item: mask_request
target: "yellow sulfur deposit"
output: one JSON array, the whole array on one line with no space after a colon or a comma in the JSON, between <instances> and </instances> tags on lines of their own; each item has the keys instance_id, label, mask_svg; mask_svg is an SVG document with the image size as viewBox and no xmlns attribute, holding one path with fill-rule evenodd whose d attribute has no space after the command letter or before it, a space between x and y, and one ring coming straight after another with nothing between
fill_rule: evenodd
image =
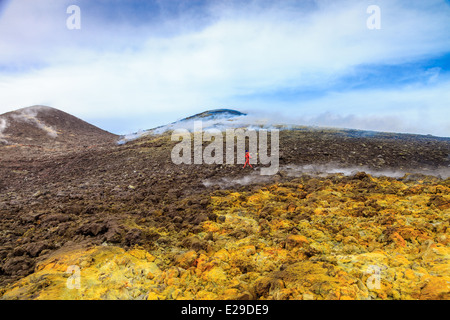
<instances>
[{"instance_id":1,"label":"yellow sulfur deposit","mask_svg":"<svg viewBox=\"0 0 450 320\"><path fill-rule=\"evenodd\" d=\"M137 249L126 252L122 248L101 246L86 250L78 250L57 255L36 266L35 273L18 282L8 290L2 299L136 299L148 295L150 286L155 283L153 279L162 273L154 262L154 258L147 252ZM80 283L79 288L74 288L74 273L68 272L70 266L76 266L80 268Z\"/></svg>"},{"instance_id":2,"label":"yellow sulfur deposit","mask_svg":"<svg viewBox=\"0 0 450 320\"><path fill-rule=\"evenodd\" d=\"M159 247L150 253L138 247L127 251L115 246L102 246L58 254L37 265L33 274L4 289L3 299L306 299L450 299L450 250L449 246L450 190L448 180L412 181L364 175L356 179L337 175L319 180L315 178L265 186L253 191L239 192L222 190L211 194L209 208L218 218L214 221L202 221L200 232L189 235L190 239ZM65 272L70 265L80 266L80 289L68 289L67 282L71 274ZM186 244L200 243L203 245L190 247Z\"/></svg>"}]
</instances>

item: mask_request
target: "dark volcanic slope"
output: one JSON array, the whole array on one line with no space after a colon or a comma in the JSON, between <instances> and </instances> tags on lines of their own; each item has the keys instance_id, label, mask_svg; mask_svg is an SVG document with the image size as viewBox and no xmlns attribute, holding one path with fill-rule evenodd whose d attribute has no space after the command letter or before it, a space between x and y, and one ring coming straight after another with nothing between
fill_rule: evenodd
<instances>
[{"instance_id":1,"label":"dark volcanic slope","mask_svg":"<svg viewBox=\"0 0 450 320\"><path fill-rule=\"evenodd\" d=\"M92 125L80 119L60 110L44 106L32 106L0 115L0 144L9 148L0 150L1 159L8 158L8 153L17 153L29 157L44 152L65 152L76 149L85 148L95 145L101 144L110 143L116 140L117 136ZM14 148L20 150L21 152L8 151ZM1 152L6 150L9 152Z\"/></svg>"},{"instance_id":2,"label":"dark volcanic slope","mask_svg":"<svg viewBox=\"0 0 450 320\"><path fill-rule=\"evenodd\" d=\"M353 131L300 129L280 131L280 174L261 180L257 170L243 169L241 165L174 165L171 160L171 151L176 142L172 142L169 133L141 138L123 145L112 143L95 145L103 139L113 141L115 137L107 133L96 135L97 130L69 118L65 118L70 129L65 129L61 143L76 143L69 132L85 132L86 141L93 143L90 148L77 148L70 153L62 152L50 152L43 148L36 148L32 158L28 151L26 159L21 148L14 148L9 145L0 146L1 163L0 172L0 286L18 279L32 272L37 261L44 259L56 250L80 244L100 244L104 242L125 247L140 245L147 247L163 246L179 240L190 233L200 232L199 224L206 220L216 219L209 209L210 194L221 187L216 184L204 184L205 181L230 181L229 190L257 188L256 183L279 182L289 182L294 178L285 173L287 166L338 163L342 165L380 170L395 169L412 170L425 169L432 173L436 170L449 170L450 139L411 135L375 134L368 137ZM47 109L46 113L55 115L46 119L46 124L62 131L60 116L65 114ZM169 235L163 236L143 231L145 226L156 228ZM244 176L256 184L243 186L241 180ZM59 142L58 137L53 140L44 136L42 140Z\"/></svg>"},{"instance_id":3,"label":"dark volcanic slope","mask_svg":"<svg viewBox=\"0 0 450 320\"><path fill-rule=\"evenodd\" d=\"M324 164L333 164L342 167L361 167L361 169L369 169L373 171L390 170L400 170L408 172L421 172L434 175L441 173L448 177L450 173L450 138L446 138L411 134L401 134L352 130L314 129L302 129L291 131L281 131L280 136L280 164L287 164L313 165Z\"/></svg>"}]
</instances>

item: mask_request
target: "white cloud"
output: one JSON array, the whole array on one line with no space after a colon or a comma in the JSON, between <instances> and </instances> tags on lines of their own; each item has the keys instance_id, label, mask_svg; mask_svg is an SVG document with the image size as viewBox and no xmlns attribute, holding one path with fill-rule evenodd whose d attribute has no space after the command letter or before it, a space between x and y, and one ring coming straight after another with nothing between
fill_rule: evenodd
<instances>
[{"instance_id":1,"label":"white cloud","mask_svg":"<svg viewBox=\"0 0 450 320\"><path fill-rule=\"evenodd\" d=\"M5 141L7 140L3 139L4 135L3 132L8 126L8 121L7 123L6 119L0 118L0 142L7 142Z\"/></svg>"},{"instance_id":2,"label":"white cloud","mask_svg":"<svg viewBox=\"0 0 450 320\"><path fill-rule=\"evenodd\" d=\"M274 109L273 103L262 100L241 103L242 107L249 112L257 112L253 105L258 105L261 110L272 110L263 113L265 118L270 119L271 123L284 123L369 130L379 131L409 133L428 134L439 136L450 136L450 78L432 86L414 86L386 89L368 89L345 92L333 92L319 98L291 103L277 103Z\"/></svg>"},{"instance_id":3,"label":"white cloud","mask_svg":"<svg viewBox=\"0 0 450 320\"><path fill-rule=\"evenodd\" d=\"M37 104L51 105L86 119L103 117L120 118L134 114L149 118L149 126L160 124L153 118L159 114L173 112L175 118L217 107L230 107L225 103L232 103L235 108L257 108L256 103L238 99L243 95L256 95L288 88L325 88L362 64L392 64L443 53L450 48L450 42L447 31L450 27L448 6L437 5L443 1L430 1L425 5L419 2L391 1L377 1L382 11L382 29L374 31L366 28L368 2L352 1L317 1L316 6L302 10L292 8L292 2L262 7L259 2L250 3L247 7L224 5L220 2L210 8L214 23L164 36L148 26L117 25L113 28L117 35L116 40L107 26L91 23L82 24L81 36L72 31L64 30L66 14L62 4L53 8L51 1L38 1L45 4L37 11L38 4L33 4L25 10L23 1L13 2L0 21L0 29L9 31L0 35L0 64L18 61L28 64L32 61L46 66L21 73L0 73L0 112ZM439 118L447 106L438 97L446 94L447 86L442 84L434 71L435 77L426 88L332 94L307 104L317 116L328 111L341 117L356 116L349 123L357 122L360 109L369 103L373 115L390 115L396 99L416 110L424 104ZM415 121L416 117L402 111L407 126L409 120ZM283 107L292 111L292 106L307 105L298 102ZM183 19L192 27L192 19L188 16ZM449 136L448 127L439 130ZM261 103L266 109L272 107L267 103ZM278 108L284 104L275 102Z\"/></svg>"}]
</instances>

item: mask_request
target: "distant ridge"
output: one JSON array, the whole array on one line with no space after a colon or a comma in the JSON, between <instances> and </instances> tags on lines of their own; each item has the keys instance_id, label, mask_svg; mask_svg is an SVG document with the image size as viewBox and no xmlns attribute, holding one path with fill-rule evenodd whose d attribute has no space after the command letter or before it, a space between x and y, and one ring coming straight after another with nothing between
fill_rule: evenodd
<instances>
[{"instance_id":1,"label":"distant ridge","mask_svg":"<svg viewBox=\"0 0 450 320\"><path fill-rule=\"evenodd\" d=\"M168 130L173 130L182 127L189 126L197 120L213 123L212 126L219 126L226 121L232 121L238 118L243 116L247 116L247 114L236 110L228 109L214 109L212 110L208 110L179 120L166 125L162 125L154 128L133 133L121 136L120 141L119 139L118 144L124 144L130 141L140 138L149 134L159 134L164 132Z\"/></svg>"},{"instance_id":2,"label":"distant ridge","mask_svg":"<svg viewBox=\"0 0 450 320\"><path fill-rule=\"evenodd\" d=\"M227 118L231 118L239 116L244 116L248 114L244 113L243 113L239 111L230 109L213 109L215 110L210 110L199 113L192 116L187 117L176 122L178 122L192 120L196 119L209 120L222 119Z\"/></svg>"}]
</instances>

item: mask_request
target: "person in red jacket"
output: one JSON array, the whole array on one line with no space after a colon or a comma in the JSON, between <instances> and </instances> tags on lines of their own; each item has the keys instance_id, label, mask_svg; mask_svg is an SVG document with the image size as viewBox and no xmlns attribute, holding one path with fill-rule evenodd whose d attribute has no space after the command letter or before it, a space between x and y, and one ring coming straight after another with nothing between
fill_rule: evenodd
<instances>
[{"instance_id":1,"label":"person in red jacket","mask_svg":"<svg viewBox=\"0 0 450 320\"><path fill-rule=\"evenodd\" d=\"M249 163L249 159L253 157L250 156L250 153L248 151L247 149L246 152L245 156L246 160L244 165L243 167L244 169L247 164L252 168L253 168L251 164Z\"/></svg>"}]
</instances>

